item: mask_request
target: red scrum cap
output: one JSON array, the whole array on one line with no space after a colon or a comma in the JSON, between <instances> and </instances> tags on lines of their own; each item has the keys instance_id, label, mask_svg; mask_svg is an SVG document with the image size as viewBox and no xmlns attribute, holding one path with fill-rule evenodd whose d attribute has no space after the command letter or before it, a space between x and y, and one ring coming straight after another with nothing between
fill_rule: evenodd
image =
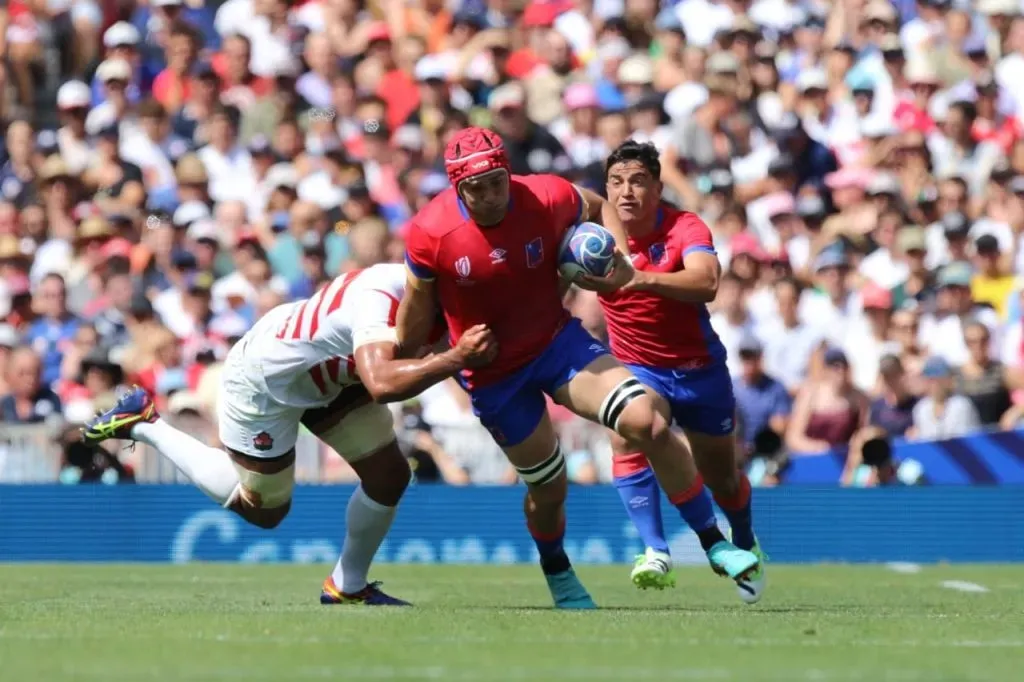
<instances>
[{"instance_id":1,"label":"red scrum cap","mask_svg":"<svg viewBox=\"0 0 1024 682\"><path fill-rule=\"evenodd\" d=\"M470 127L461 130L454 135L447 145L444 156L446 172L453 187L463 180L495 170L502 169L510 173L510 165L501 138L494 132L478 127Z\"/></svg>"}]
</instances>

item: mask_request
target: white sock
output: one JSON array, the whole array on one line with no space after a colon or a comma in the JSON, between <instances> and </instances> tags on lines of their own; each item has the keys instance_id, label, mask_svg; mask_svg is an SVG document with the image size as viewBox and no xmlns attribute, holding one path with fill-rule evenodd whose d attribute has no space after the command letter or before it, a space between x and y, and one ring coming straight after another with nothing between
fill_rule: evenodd
<instances>
[{"instance_id":1,"label":"white sock","mask_svg":"<svg viewBox=\"0 0 1024 682\"><path fill-rule=\"evenodd\" d=\"M133 426L131 433L132 438L151 446L171 461L201 490L224 507L230 502L240 485L240 481L234 465L228 454L222 450L208 446L190 435L173 427L161 419L152 423L142 422Z\"/></svg>"},{"instance_id":2,"label":"white sock","mask_svg":"<svg viewBox=\"0 0 1024 682\"><path fill-rule=\"evenodd\" d=\"M335 584L344 593L351 594L359 591L366 587L369 568L376 553L391 527L397 508L383 505L369 498L360 486L352 495L347 507L346 520L346 535L341 555L331 575Z\"/></svg>"}]
</instances>

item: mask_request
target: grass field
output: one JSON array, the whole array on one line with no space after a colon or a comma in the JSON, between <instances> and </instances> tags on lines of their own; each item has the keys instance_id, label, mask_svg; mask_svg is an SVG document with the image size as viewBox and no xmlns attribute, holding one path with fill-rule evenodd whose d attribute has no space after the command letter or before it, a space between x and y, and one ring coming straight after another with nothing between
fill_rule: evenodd
<instances>
[{"instance_id":1,"label":"grass field","mask_svg":"<svg viewBox=\"0 0 1024 682\"><path fill-rule=\"evenodd\" d=\"M1 565L0 570L0 681L92 680L110 682L237 680L285 682L304 680L526 680L539 682L565 680L820 680L1014 680L1024 676L1024 567L932 566L911 574L880 567L818 566L771 566L771 589L763 603L750 608L740 604L731 585L701 568L683 568L677 589L658 593L639 593L628 583L626 567L580 568L580 574L603 609L596 612L553 612L538 568L384 566L376 574L390 592L416 602L415 609L323 607L316 603L324 567L196 565L183 566ZM970 592L970 583L988 590Z\"/></svg>"}]
</instances>

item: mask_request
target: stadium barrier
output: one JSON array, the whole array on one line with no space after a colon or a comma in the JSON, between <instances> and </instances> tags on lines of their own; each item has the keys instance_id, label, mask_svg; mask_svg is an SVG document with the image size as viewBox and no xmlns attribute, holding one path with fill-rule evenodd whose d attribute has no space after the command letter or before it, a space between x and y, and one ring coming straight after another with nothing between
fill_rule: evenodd
<instances>
[{"instance_id":1,"label":"stadium barrier","mask_svg":"<svg viewBox=\"0 0 1024 682\"><path fill-rule=\"evenodd\" d=\"M293 511L280 527L269 532L252 527L233 514L219 508L192 487L172 485L19 485L0 485L0 561L123 562L243 562L332 563L340 551L345 505L353 487L340 485L298 486ZM806 487L757 489L754 497L757 533L774 561L789 563L828 562L1024 562L1024 487L942 486L936 487L852 489ZM522 487L411 486L379 558L385 563L522 563L535 561L535 551L521 521ZM567 550L579 564L628 563L641 547L626 517L615 490L609 486L573 486L569 492ZM665 507L675 557L684 563L704 561L694 535L679 522L676 511Z\"/></svg>"},{"instance_id":2,"label":"stadium barrier","mask_svg":"<svg viewBox=\"0 0 1024 682\"><path fill-rule=\"evenodd\" d=\"M933 485L1024 485L1024 430L1008 431L993 430L964 437L937 441L894 443L894 456L898 461L913 460L920 464L926 482ZM0 483L48 483L57 480L61 462L61 449L55 438L60 426L54 424L22 425L0 424ZM297 443L296 480L309 483L354 483L354 472L329 448L303 429ZM783 477L785 485L825 485L839 483L847 453L844 447L832 451L791 456ZM588 450L601 479L608 483L611 473L610 452L602 429L582 420L569 420L556 424L564 451ZM139 483L187 483L187 479L167 460L145 445L139 444L130 452L120 454L122 460L132 464ZM208 421L192 419L170 422L208 442L216 437L216 429ZM487 436L485 431L469 433L473 442Z\"/></svg>"}]
</instances>

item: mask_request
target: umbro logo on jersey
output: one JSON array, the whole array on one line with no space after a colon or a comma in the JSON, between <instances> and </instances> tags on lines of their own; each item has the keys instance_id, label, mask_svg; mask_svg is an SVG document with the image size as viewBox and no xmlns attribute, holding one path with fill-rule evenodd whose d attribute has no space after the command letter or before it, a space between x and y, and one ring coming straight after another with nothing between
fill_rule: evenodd
<instances>
[{"instance_id":1,"label":"umbro logo on jersey","mask_svg":"<svg viewBox=\"0 0 1024 682\"><path fill-rule=\"evenodd\" d=\"M492 264L500 264L506 262L506 258L507 254L506 250L498 248L500 249L495 249L489 254Z\"/></svg>"}]
</instances>

